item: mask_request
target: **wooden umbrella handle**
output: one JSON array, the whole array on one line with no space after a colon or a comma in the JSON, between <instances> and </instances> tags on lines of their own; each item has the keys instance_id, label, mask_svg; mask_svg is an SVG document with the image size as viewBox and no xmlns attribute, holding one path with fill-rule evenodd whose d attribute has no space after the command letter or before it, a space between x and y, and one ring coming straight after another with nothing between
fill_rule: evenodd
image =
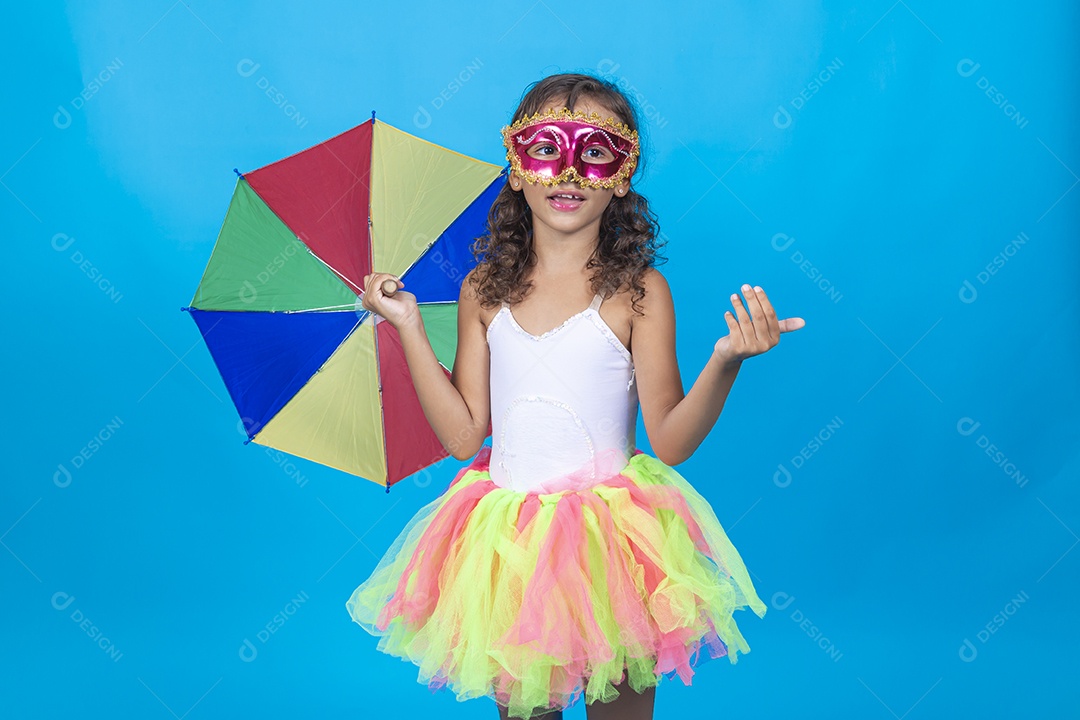
<instances>
[{"instance_id":1,"label":"wooden umbrella handle","mask_svg":"<svg viewBox=\"0 0 1080 720\"><path fill-rule=\"evenodd\" d=\"M391 297L398 291L398 286L396 281L388 278L389 279L384 280L381 286L382 291L385 296Z\"/></svg>"}]
</instances>

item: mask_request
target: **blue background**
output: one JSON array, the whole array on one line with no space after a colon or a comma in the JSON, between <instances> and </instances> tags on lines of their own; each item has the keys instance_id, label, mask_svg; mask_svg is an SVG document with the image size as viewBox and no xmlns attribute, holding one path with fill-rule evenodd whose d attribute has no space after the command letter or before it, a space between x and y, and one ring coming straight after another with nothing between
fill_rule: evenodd
<instances>
[{"instance_id":1,"label":"blue background","mask_svg":"<svg viewBox=\"0 0 1080 720\"><path fill-rule=\"evenodd\" d=\"M374 108L387 123L483 160L502 163L498 134L527 84L553 71L599 71L634 93L649 116L643 190L659 213L678 318L680 366L688 390L725 328L726 297L745 282L764 286L781 315L805 317L808 325L744 367L715 429L680 471L701 489L740 549L769 613L739 616L752 653L702 665L691 689L665 680L657 696L658 719L710 712L801 718L1077 717L1078 469L1078 177L1076 5L901 2L698 3L680 7L631 2L592 8L537 2L389 4L361 10L350 4L161 2L29 3L4 11L5 129L0 150L0 207L7 244L4 374L9 377L0 524L4 640L0 715L7 717L353 717L386 712L445 717L496 717L488 699L461 703L416 684L414 667L375 651L375 640L350 621L343 604L408 517L442 490L461 464L449 461L385 494L382 487L242 441L235 412L191 318L178 310L189 303L216 239L236 177L364 122ZM97 627L115 651L100 648L89 627Z\"/></svg>"}]
</instances>

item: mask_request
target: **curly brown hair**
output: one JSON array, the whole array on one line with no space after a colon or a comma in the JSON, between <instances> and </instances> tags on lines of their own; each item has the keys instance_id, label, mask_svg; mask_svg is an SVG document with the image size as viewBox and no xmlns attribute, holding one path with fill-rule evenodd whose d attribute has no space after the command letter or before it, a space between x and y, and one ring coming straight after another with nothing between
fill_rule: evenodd
<instances>
[{"instance_id":1,"label":"curly brown hair","mask_svg":"<svg viewBox=\"0 0 1080 720\"><path fill-rule=\"evenodd\" d=\"M512 304L521 301L534 284L526 279L529 268L536 264L531 213L523 193L514 192L507 183L500 191L489 212L487 234L475 240L470 249L478 263L475 271L468 276L482 306L489 307L505 301ZM601 219L599 241L585 268L595 268L590 278L592 290L606 298L627 286L633 290L632 307L640 314L637 303L645 294L642 277L651 266L667 260L656 253L663 243L659 238L659 225L644 196L636 193L632 185L625 196L613 196ZM568 73L549 76L529 85L510 123L541 111L554 101L566 97L566 108L573 111L578 98L587 98L605 106L632 130L640 130L638 112L629 99L611 82L588 74ZM644 158L643 150L634 177L640 176Z\"/></svg>"}]
</instances>

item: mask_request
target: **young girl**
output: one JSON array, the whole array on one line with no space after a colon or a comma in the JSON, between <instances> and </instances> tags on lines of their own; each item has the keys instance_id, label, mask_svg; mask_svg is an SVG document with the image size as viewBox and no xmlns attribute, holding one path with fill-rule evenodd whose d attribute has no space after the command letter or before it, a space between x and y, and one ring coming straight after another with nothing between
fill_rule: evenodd
<instances>
[{"instance_id":1,"label":"young girl","mask_svg":"<svg viewBox=\"0 0 1080 720\"><path fill-rule=\"evenodd\" d=\"M673 468L692 454L715 424L743 360L776 346L781 333L803 327L801 318L779 320L762 288L744 285L725 315L727 329L691 390L685 397L675 354L675 321L670 287L654 266L657 225L645 199L630 187L639 156L637 113L616 87L596 77L564 73L531 85L503 135L511 171L489 215L489 233L472 248L479 263L461 285L457 352L451 379L447 380L428 341L414 297L395 276L379 272L366 276L363 305L397 328L425 417L455 459L472 459L438 499L419 510L346 605L354 621L380 638L379 649L419 665L419 681L454 690L458 698L493 697L502 717L559 716L583 694L589 718L651 718L655 687L664 675L690 683L694 665L705 659L750 652L732 613L747 606L761 618L766 613L741 559L706 500ZM654 456L636 449L635 430L639 402ZM493 443L483 446L490 420Z\"/></svg>"}]
</instances>

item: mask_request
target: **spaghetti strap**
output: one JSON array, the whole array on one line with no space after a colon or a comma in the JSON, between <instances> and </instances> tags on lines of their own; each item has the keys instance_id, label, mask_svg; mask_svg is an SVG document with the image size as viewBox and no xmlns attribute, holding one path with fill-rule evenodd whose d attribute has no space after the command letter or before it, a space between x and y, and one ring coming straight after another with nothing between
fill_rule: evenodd
<instances>
[{"instance_id":1,"label":"spaghetti strap","mask_svg":"<svg viewBox=\"0 0 1080 720\"><path fill-rule=\"evenodd\" d=\"M594 310L598 310L603 301L602 294L596 293L589 307L590 309Z\"/></svg>"}]
</instances>

